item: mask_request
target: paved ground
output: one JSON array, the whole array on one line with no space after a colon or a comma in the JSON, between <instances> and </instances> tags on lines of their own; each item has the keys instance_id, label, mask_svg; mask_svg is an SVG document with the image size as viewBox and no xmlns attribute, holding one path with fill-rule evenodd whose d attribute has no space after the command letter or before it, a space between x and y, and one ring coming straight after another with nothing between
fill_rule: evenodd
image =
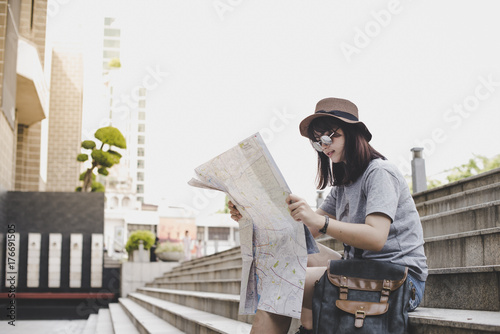
<instances>
[{"instance_id":1,"label":"paved ground","mask_svg":"<svg viewBox=\"0 0 500 334\"><path fill-rule=\"evenodd\" d=\"M72 334L81 332L85 326L86 320L16 320L15 326L9 325L7 321L0 321L0 333L5 334Z\"/></svg>"}]
</instances>

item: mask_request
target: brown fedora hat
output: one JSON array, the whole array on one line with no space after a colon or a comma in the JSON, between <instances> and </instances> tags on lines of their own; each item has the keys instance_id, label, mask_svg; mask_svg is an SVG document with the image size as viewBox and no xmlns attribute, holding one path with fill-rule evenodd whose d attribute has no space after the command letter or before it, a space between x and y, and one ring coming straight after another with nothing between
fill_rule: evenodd
<instances>
[{"instance_id":1,"label":"brown fedora hat","mask_svg":"<svg viewBox=\"0 0 500 334\"><path fill-rule=\"evenodd\" d=\"M308 138L308 128L312 120L319 117L334 117L344 122L357 125L362 131L367 141L371 140L372 136L365 124L359 121L358 113L358 109L355 104L348 100L337 98L326 98L319 101L316 106L315 113L307 117L300 123L299 128L301 135Z\"/></svg>"}]
</instances>

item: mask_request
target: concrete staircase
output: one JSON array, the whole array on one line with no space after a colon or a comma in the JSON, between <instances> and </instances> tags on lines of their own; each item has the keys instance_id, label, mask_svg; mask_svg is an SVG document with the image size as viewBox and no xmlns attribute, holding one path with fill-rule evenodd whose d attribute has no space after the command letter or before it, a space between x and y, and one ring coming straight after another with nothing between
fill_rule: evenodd
<instances>
[{"instance_id":1,"label":"concrete staircase","mask_svg":"<svg viewBox=\"0 0 500 334\"><path fill-rule=\"evenodd\" d=\"M486 173L414 195L415 202L421 216L426 244L425 249L430 269L423 304L415 311L410 314L410 333L500 333L500 169ZM184 263L142 288L104 309L89 318L86 331L98 333L249 333L253 316L242 316L238 314L241 268L240 248L230 250ZM342 246L331 238L320 241L338 251ZM293 321L289 333L294 333L299 325L298 321Z\"/></svg>"}]
</instances>

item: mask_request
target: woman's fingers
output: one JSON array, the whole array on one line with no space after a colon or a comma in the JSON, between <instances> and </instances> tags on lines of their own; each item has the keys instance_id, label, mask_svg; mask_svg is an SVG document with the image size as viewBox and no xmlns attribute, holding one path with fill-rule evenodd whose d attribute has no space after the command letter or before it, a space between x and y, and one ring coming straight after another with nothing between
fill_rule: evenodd
<instances>
[{"instance_id":1,"label":"woman's fingers","mask_svg":"<svg viewBox=\"0 0 500 334\"><path fill-rule=\"evenodd\" d=\"M238 220L242 218L242 216L241 214L234 204L230 201L228 201L228 206L231 216L232 219L236 221L240 221Z\"/></svg>"},{"instance_id":2,"label":"woman's fingers","mask_svg":"<svg viewBox=\"0 0 500 334\"><path fill-rule=\"evenodd\" d=\"M312 210L305 200L298 196L293 194L290 194L286 199L287 205L288 203L288 208L293 219L297 221L304 221Z\"/></svg>"}]
</instances>

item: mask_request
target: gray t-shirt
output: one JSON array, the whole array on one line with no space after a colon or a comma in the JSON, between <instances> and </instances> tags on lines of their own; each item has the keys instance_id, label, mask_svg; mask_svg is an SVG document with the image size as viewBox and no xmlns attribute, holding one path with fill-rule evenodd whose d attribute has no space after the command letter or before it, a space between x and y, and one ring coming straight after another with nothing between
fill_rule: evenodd
<instances>
[{"instance_id":1,"label":"gray t-shirt","mask_svg":"<svg viewBox=\"0 0 500 334\"><path fill-rule=\"evenodd\" d=\"M367 215L374 213L382 213L388 216L392 221L387 241L381 251L377 252L360 249L344 244L344 259L361 258L385 261L409 267L410 274L421 281L425 281L428 273L423 244L424 244L422 225L412 197L405 179L397 168L391 163L386 160L374 159L370 163L364 173L354 183L347 186L334 186L320 207L324 211L336 217L339 221L352 223L363 224Z\"/></svg>"}]
</instances>

